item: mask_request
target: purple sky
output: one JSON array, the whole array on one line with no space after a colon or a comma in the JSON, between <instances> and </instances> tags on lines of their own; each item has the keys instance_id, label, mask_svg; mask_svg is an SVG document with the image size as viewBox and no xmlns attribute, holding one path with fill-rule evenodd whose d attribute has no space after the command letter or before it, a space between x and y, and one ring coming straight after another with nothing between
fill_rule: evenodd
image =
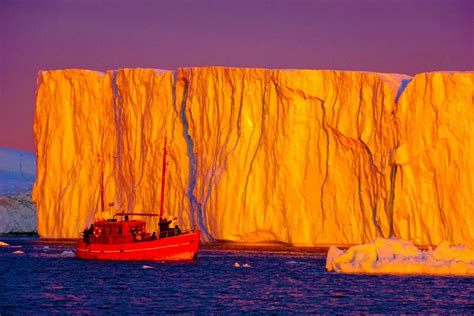
<instances>
[{"instance_id":1,"label":"purple sky","mask_svg":"<svg viewBox=\"0 0 474 316\"><path fill-rule=\"evenodd\" d=\"M0 146L34 151L32 130L36 85L36 75L39 70L70 68L83 68L101 70L129 67L147 67L167 69L190 66L216 66L357 70L414 74L420 72L440 70L473 70L474 0L402 0L260 1L256 0L184 1L87 1L81 0L43 1L20 1L0 0Z\"/></svg>"}]
</instances>

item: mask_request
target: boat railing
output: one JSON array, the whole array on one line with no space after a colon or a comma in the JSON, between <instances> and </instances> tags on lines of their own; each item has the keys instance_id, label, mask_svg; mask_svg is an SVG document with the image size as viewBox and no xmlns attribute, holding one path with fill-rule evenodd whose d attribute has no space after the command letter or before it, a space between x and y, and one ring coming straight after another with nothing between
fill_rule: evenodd
<instances>
[{"instance_id":1,"label":"boat railing","mask_svg":"<svg viewBox=\"0 0 474 316\"><path fill-rule=\"evenodd\" d=\"M148 241L152 240L150 233L142 233L138 239L136 235L131 234L129 235L107 235L103 234L96 236L93 234L89 234L89 242L96 243L106 244L125 243L135 242ZM177 233L175 229L171 229L159 233L159 239L173 237L181 235L189 234L194 232L194 230L187 230ZM84 240L85 235L84 232L78 232L79 239Z\"/></svg>"},{"instance_id":2,"label":"boat railing","mask_svg":"<svg viewBox=\"0 0 474 316\"><path fill-rule=\"evenodd\" d=\"M180 235L175 233L177 232L173 229L169 230L167 230L160 232L159 236L160 238L164 238L173 237L178 235Z\"/></svg>"}]
</instances>

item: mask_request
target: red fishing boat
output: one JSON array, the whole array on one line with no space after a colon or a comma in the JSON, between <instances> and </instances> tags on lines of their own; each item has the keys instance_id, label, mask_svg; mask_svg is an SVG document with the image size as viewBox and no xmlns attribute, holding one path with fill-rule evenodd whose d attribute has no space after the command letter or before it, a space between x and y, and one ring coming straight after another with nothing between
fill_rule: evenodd
<instances>
[{"instance_id":1,"label":"red fishing boat","mask_svg":"<svg viewBox=\"0 0 474 316\"><path fill-rule=\"evenodd\" d=\"M163 213L164 193L166 166L166 139L165 141L163 163L163 172L161 194L160 214L146 213L116 213L112 219L103 220L96 220L90 228L84 230L83 237L77 242L76 249L76 256L81 259L98 260L151 260L160 261L183 260L192 260L197 258L200 241L200 230L182 232L177 225L174 227L169 227L171 221L164 218ZM131 218L136 216L146 216L159 217L159 225L160 229L158 234L147 232L145 221ZM102 196L101 199L101 206L103 212L104 205ZM103 185L101 188L101 197L103 190Z\"/></svg>"}]
</instances>

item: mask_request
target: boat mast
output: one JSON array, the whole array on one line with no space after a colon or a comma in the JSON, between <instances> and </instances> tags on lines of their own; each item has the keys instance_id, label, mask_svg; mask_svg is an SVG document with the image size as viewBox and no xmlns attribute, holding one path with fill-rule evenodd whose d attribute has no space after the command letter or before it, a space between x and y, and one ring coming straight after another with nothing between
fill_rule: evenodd
<instances>
[{"instance_id":1,"label":"boat mast","mask_svg":"<svg viewBox=\"0 0 474 316\"><path fill-rule=\"evenodd\" d=\"M100 192L101 208L101 212L103 213L105 208L104 199L104 168L103 164L104 164L103 158L100 154L99 156L100 166Z\"/></svg>"},{"instance_id":2,"label":"boat mast","mask_svg":"<svg viewBox=\"0 0 474 316\"><path fill-rule=\"evenodd\" d=\"M163 216L164 210L164 196L165 184L166 164L166 156L167 152L166 147L166 135L165 138L164 149L163 156L162 175L161 198L160 203L160 218L164 217Z\"/></svg>"}]
</instances>

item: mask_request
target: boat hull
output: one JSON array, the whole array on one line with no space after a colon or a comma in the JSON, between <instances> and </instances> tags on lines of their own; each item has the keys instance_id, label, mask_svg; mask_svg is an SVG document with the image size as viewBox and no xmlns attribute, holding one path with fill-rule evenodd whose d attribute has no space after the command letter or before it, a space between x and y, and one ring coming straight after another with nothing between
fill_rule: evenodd
<instances>
[{"instance_id":1,"label":"boat hull","mask_svg":"<svg viewBox=\"0 0 474 316\"><path fill-rule=\"evenodd\" d=\"M76 245L76 254L77 258L89 260L139 260L162 261L179 261L192 260L196 258L199 249L200 239L200 231L185 233L177 236L147 241L129 243L115 244L100 244L96 243L86 244L83 240L79 240Z\"/></svg>"}]
</instances>

